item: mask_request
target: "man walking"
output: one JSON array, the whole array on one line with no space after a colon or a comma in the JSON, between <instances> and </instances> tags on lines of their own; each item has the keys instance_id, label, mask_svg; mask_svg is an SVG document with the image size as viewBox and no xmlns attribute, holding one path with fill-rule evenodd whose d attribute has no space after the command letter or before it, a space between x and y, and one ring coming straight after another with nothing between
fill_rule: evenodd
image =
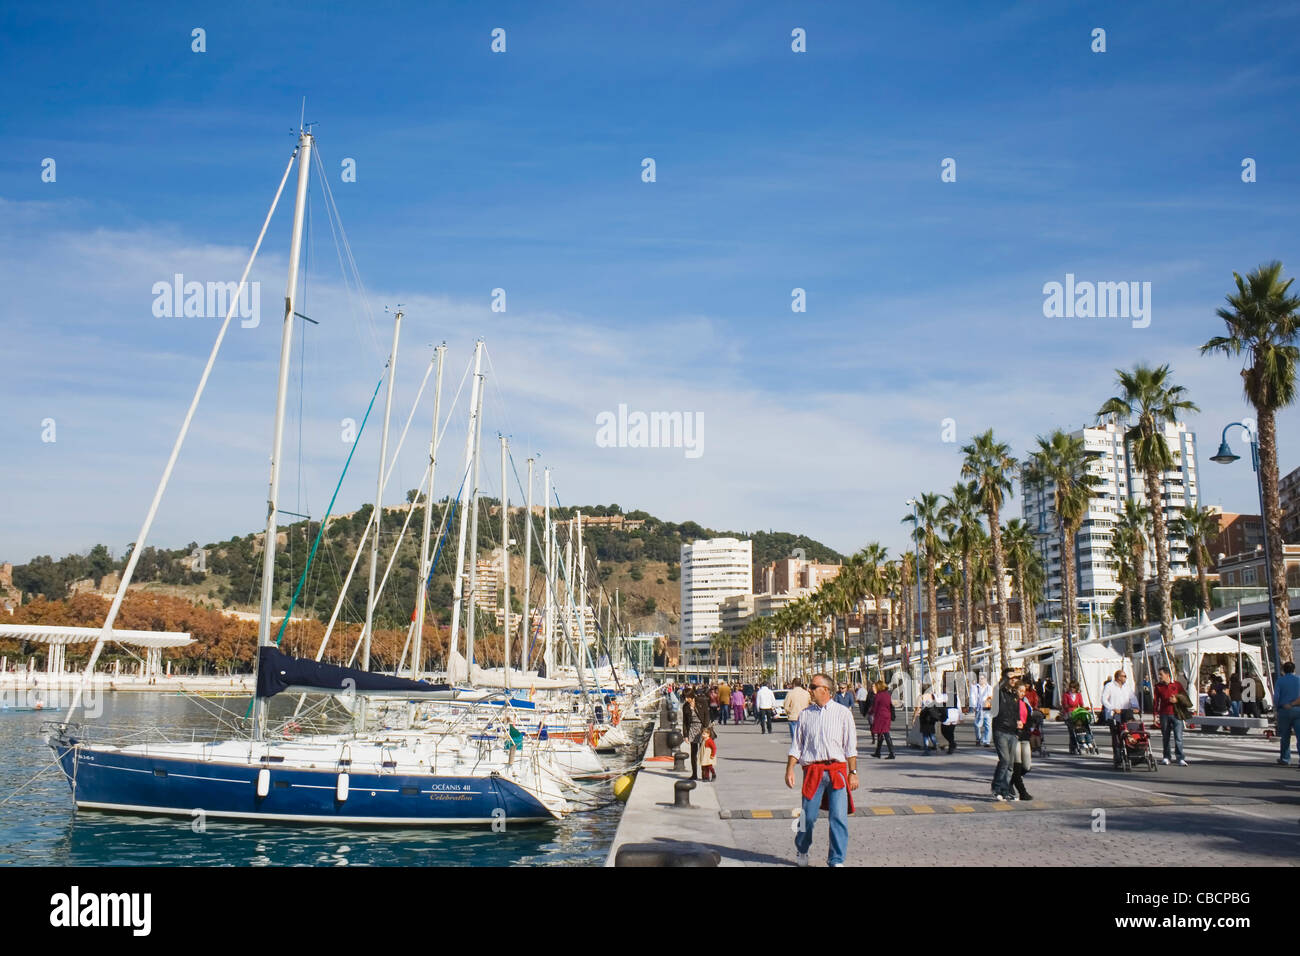
<instances>
[{"instance_id":1,"label":"man walking","mask_svg":"<svg viewBox=\"0 0 1300 956\"><path fill-rule=\"evenodd\" d=\"M785 780L787 787L793 789L796 785L795 766L802 767L802 814L795 840L797 866L807 866L813 830L819 811L825 805L829 814L830 840L828 866L843 866L847 852L848 818L853 811L851 792L858 789L856 729L851 710L835 702L830 677L818 673L811 680L813 702L801 712L789 752Z\"/></svg>"},{"instance_id":2,"label":"man walking","mask_svg":"<svg viewBox=\"0 0 1300 956\"><path fill-rule=\"evenodd\" d=\"M856 689L855 696L861 715L865 720L868 716L868 700L869 696L868 691L865 685L859 684Z\"/></svg>"},{"instance_id":3,"label":"man walking","mask_svg":"<svg viewBox=\"0 0 1300 956\"><path fill-rule=\"evenodd\" d=\"M990 747L992 742L992 719L991 714L993 689L981 671L977 673L977 680L970 690L969 703L973 716L977 746Z\"/></svg>"},{"instance_id":4,"label":"man walking","mask_svg":"<svg viewBox=\"0 0 1300 956\"><path fill-rule=\"evenodd\" d=\"M755 696L755 708L758 713L758 720L761 733L768 734L772 733L772 723L776 702L774 693L768 685L767 681L763 681Z\"/></svg>"},{"instance_id":5,"label":"man walking","mask_svg":"<svg viewBox=\"0 0 1300 956\"><path fill-rule=\"evenodd\" d=\"M1298 741L1300 741L1300 676L1295 675L1295 663L1288 661L1282 665L1283 674L1277 681L1275 688L1275 701L1277 717L1277 732L1281 742L1280 755L1277 764L1290 765L1291 732L1296 731Z\"/></svg>"},{"instance_id":6,"label":"man walking","mask_svg":"<svg viewBox=\"0 0 1300 956\"><path fill-rule=\"evenodd\" d=\"M1126 722L1131 718L1133 710L1139 708L1136 695L1128 683L1127 674L1117 669L1112 680L1105 685L1102 696L1103 712L1109 714L1114 764L1117 769L1122 767L1121 750L1123 746L1122 736Z\"/></svg>"},{"instance_id":7,"label":"man walking","mask_svg":"<svg viewBox=\"0 0 1300 956\"><path fill-rule=\"evenodd\" d=\"M787 723L790 734L791 741L794 741L797 724L803 710L807 708L811 702L810 693L803 687L800 678L795 678L791 681L792 686L787 694L783 705L787 718Z\"/></svg>"},{"instance_id":8,"label":"man walking","mask_svg":"<svg viewBox=\"0 0 1300 956\"><path fill-rule=\"evenodd\" d=\"M1024 725L1020 720L1020 698L1016 687L1024 672L1019 668L1012 667L1003 672L1001 683L992 692L993 705L990 709L993 742L997 753L998 760L992 783L993 799L998 802L1019 800L1011 781L1016 755L1019 729Z\"/></svg>"},{"instance_id":9,"label":"man walking","mask_svg":"<svg viewBox=\"0 0 1300 956\"><path fill-rule=\"evenodd\" d=\"M1163 745L1163 765L1169 765L1171 760L1170 749L1170 736L1174 741L1176 758L1179 766L1187 766L1183 749L1184 722L1178 716L1176 703L1178 695L1184 693L1184 689L1180 682L1173 681L1169 668L1162 666L1159 670L1159 679L1154 689L1154 707L1160 723Z\"/></svg>"}]
</instances>

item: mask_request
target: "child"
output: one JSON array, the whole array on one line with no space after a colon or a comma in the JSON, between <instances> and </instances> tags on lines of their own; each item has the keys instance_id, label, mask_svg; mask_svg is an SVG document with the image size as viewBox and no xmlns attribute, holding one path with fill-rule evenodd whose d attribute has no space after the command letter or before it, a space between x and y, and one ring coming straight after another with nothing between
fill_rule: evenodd
<instances>
[{"instance_id":1,"label":"child","mask_svg":"<svg viewBox=\"0 0 1300 956\"><path fill-rule=\"evenodd\" d=\"M716 734L712 726L704 728L700 759L702 774L702 780L712 782L716 777L716 755L717 751Z\"/></svg>"}]
</instances>

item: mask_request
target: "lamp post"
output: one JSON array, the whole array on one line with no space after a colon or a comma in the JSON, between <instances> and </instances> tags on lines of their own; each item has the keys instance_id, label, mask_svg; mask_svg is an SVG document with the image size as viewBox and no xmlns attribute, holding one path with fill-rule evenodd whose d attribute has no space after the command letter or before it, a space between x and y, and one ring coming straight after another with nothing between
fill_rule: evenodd
<instances>
[{"instance_id":1,"label":"lamp post","mask_svg":"<svg viewBox=\"0 0 1300 956\"><path fill-rule=\"evenodd\" d=\"M1242 422L1234 422L1224 427L1218 452L1210 460L1220 464L1229 464L1239 459L1231 450L1226 440L1227 431L1233 427L1241 427L1244 431L1252 452L1252 465L1257 481L1257 487L1262 524L1265 516L1263 495L1262 476L1259 466L1258 439L1253 429ZM1281 667L1278 630L1272 590L1273 582L1268 530L1265 522L1263 547L1264 565L1264 575L1266 583L1266 597L1268 605L1275 679L1281 672Z\"/></svg>"}]
</instances>

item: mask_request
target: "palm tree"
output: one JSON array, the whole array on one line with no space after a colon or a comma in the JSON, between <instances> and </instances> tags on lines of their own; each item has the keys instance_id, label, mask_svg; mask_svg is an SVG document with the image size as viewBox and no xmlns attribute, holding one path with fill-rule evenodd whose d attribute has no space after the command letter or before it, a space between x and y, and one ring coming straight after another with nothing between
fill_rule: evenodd
<instances>
[{"instance_id":1,"label":"palm tree","mask_svg":"<svg viewBox=\"0 0 1300 956\"><path fill-rule=\"evenodd\" d=\"M953 610L952 621L952 651L959 662L964 662L967 656L963 646L964 633L962 595L965 578L961 563L961 549L949 538L940 540L940 550L939 581L948 597Z\"/></svg>"},{"instance_id":2,"label":"palm tree","mask_svg":"<svg viewBox=\"0 0 1300 956\"><path fill-rule=\"evenodd\" d=\"M1228 309L1219 309L1216 314L1226 322L1228 335L1211 338L1201 349L1202 353L1220 352L1233 357L1249 352L1249 364L1241 370L1245 395L1256 411L1265 530L1272 566L1269 570L1270 589L1278 636L1278 649L1282 661L1293 661L1290 632L1288 596L1278 486L1276 411L1296 401L1297 367L1300 362L1300 298L1288 294L1292 279L1281 279L1282 263L1274 261L1251 272L1245 279L1234 273L1236 292L1227 296Z\"/></svg>"},{"instance_id":3,"label":"palm tree","mask_svg":"<svg viewBox=\"0 0 1300 956\"><path fill-rule=\"evenodd\" d=\"M1138 363L1131 372L1116 370L1121 393L1105 401L1098 413L1098 420L1109 418L1129 424L1125 439L1131 448L1131 459L1144 473L1144 491L1152 514L1158 579L1161 592L1161 631L1163 645L1167 648L1173 639L1172 589L1163 484L1163 474L1173 468L1173 457L1164 434L1165 424L1176 424L1179 413L1200 411L1186 396L1186 388L1171 383L1169 365L1153 368Z\"/></svg>"},{"instance_id":4,"label":"palm tree","mask_svg":"<svg viewBox=\"0 0 1300 956\"><path fill-rule=\"evenodd\" d=\"M1017 463L1011 455L1009 446L995 440L993 432L990 428L961 449L965 458L961 470L962 477L974 479L981 505L984 510L990 532L998 611L1000 668L1005 672L1009 666L1006 638L1009 616L1005 579L1005 564L1001 539L1000 510L1005 497L1012 492L1012 476Z\"/></svg>"},{"instance_id":5,"label":"palm tree","mask_svg":"<svg viewBox=\"0 0 1300 956\"><path fill-rule=\"evenodd\" d=\"M899 569L900 573L899 590L903 600L902 617L903 622L900 661L900 666L910 673L911 646L913 639L913 628L916 621L916 597L914 590L917 573L916 555L908 550L901 556Z\"/></svg>"},{"instance_id":6,"label":"palm tree","mask_svg":"<svg viewBox=\"0 0 1300 956\"><path fill-rule=\"evenodd\" d=\"M1126 631L1133 629L1133 611L1132 604L1134 569L1132 563L1132 544L1129 533L1117 524L1112 534L1111 543L1111 560L1114 565L1116 579L1120 585L1121 591L1119 606L1123 613L1121 630Z\"/></svg>"},{"instance_id":7,"label":"palm tree","mask_svg":"<svg viewBox=\"0 0 1300 956\"><path fill-rule=\"evenodd\" d=\"M1067 684L1074 679L1073 651L1078 624L1075 567L1076 535L1083 522L1095 490L1101 483L1101 478L1090 470L1090 462L1095 456L1087 451L1082 435L1070 435L1057 428L1048 437L1038 437L1038 449L1032 454L1023 481L1033 487L1051 488L1061 545L1063 590L1063 644L1065 652L1065 680Z\"/></svg>"},{"instance_id":8,"label":"palm tree","mask_svg":"<svg viewBox=\"0 0 1300 956\"><path fill-rule=\"evenodd\" d=\"M986 647L992 642L991 614L989 609L994 583L991 536L978 527L971 554L971 579L973 592L979 595L980 611L979 629L984 629ZM991 655L988 659L988 669L992 671L992 660Z\"/></svg>"},{"instance_id":9,"label":"palm tree","mask_svg":"<svg viewBox=\"0 0 1300 956\"><path fill-rule=\"evenodd\" d=\"M1039 581L1044 576L1035 535L1021 518L1008 521L1003 532L1008 562L1020 602L1022 635L1022 643L1036 644L1036 611L1031 595L1040 586ZM1034 629L1035 639L1030 640L1025 636L1030 628Z\"/></svg>"},{"instance_id":10,"label":"palm tree","mask_svg":"<svg viewBox=\"0 0 1300 956\"><path fill-rule=\"evenodd\" d=\"M1128 629L1147 624L1146 588L1146 565L1147 543L1151 533L1151 514L1132 499L1126 499L1117 517L1112 546L1114 550L1126 555L1131 585L1138 597L1138 616L1136 626L1131 619Z\"/></svg>"},{"instance_id":11,"label":"palm tree","mask_svg":"<svg viewBox=\"0 0 1300 956\"><path fill-rule=\"evenodd\" d=\"M881 621L886 590L886 585L883 568L886 561L887 549L877 542L872 542L859 551L857 556L861 558L860 582L864 593L871 596L875 604L877 632L877 644L883 647L883 628ZM864 682L867 678L865 671L868 639L864 613L862 632L862 660L864 672Z\"/></svg>"},{"instance_id":12,"label":"palm tree","mask_svg":"<svg viewBox=\"0 0 1300 956\"><path fill-rule=\"evenodd\" d=\"M1185 538L1191 551L1190 556L1197 569L1199 585L1202 599L1201 604L1204 611L1208 614L1210 610L1210 596L1207 573L1211 560L1208 544L1219 534L1219 521L1216 513L1201 505L1197 505L1185 509L1181 517L1173 521L1171 530L1173 534Z\"/></svg>"},{"instance_id":13,"label":"palm tree","mask_svg":"<svg viewBox=\"0 0 1300 956\"><path fill-rule=\"evenodd\" d=\"M939 540L937 532L942 508L942 498L936 494L924 493L916 499L915 512L904 517L901 522L913 525L913 538L924 555L927 596L926 645L927 670L932 676L938 637L936 563L939 556Z\"/></svg>"},{"instance_id":14,"label":"palm tree","mask_svg":"<svg viewBox=\"0 0 1300 956\"><path fill-rule=\"evenodd\" d=\"M963 595L965 606L965 627L963 665L967 672L971 671L970 651L973 641L973 617L971 575L971 554L981 529L978 513L979 505L976 486L972 481L955 484L945 501L944 513L949 525L947 532L953 544L960 551Z\"/></svg>"},{"instance_id":15,"label":"palm tree","mask_svg":"<svg viewBox=\"0 0 1300 956\"><path fill-rule=\"evenodd\" d=\"M900 643L896 627L901 615L897 614L898 602L901 597L903 576L901 560L891 560L884 563L881 574L884 593L889 594L889 609L886 615L887 626L890 634L890 644L896 646ZM882 670L884 666L883 639L882 637L882 649L878 658L878 662Z\"/></svg>"}]
</instances>

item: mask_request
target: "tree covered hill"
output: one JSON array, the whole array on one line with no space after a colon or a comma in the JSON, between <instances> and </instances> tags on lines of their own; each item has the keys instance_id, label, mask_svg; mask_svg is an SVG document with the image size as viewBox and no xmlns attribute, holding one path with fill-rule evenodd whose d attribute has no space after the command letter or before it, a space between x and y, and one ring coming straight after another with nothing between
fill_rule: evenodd
<instances>
[{"instance_id":1,"label":"tree covered hill","mask_svg":"<svg viewBox=\"0 0 1300 956\"><path fill-rule=\"evenodd\" d=\"M582 538L600 566L599 581L619 588L624 617L635 627L665 631L677 623L681 545L703 538L734 536L752 541L755 568L802 551L808 559L833 563L843 559L836 551L804 535L773 531L743 532L715 531L690 521L681 524L660 520L641 510L623 515L633 528L585 525ZM132 583L216 609L257 610L262 568L261 532L201 546L206 553L206 570L195 570L192 557L197 541L179 549L145 548ZM125 566L130 549L116 559L102 543L85 554L37 557L13 568L13 586L23 604L39 597L54 601L66 599L75 591L110 589ZM423 508L385 508L377 579L383 578L403 523L410 521L376 612L378 627L406 628L415 604ZM331 518L294 611L323 621L329 618L373 508L368 505L353 513ZM302 521L279 528L275 569L275 608L283 613L300 579L320 523ZM434 539L444 521L449 525L431 583L428 603L432 620L447 624L452 603L458 518L445 499L436 503L433 518ZM369 566L368 546L347 590L340 619L354 622L364 618ZM480 559L501 546L500 508L486 497L480 508L478 544ZM565 521L580 512L596 518L622 515L618 504L552 508L553 521ZM511 508L509 523L517 554L524 540L524 509ZM534 541L540 540L541 518L534 515ZM513 557L512 570L522 566L522 557Z\"/></svg>"}]
</instances>

